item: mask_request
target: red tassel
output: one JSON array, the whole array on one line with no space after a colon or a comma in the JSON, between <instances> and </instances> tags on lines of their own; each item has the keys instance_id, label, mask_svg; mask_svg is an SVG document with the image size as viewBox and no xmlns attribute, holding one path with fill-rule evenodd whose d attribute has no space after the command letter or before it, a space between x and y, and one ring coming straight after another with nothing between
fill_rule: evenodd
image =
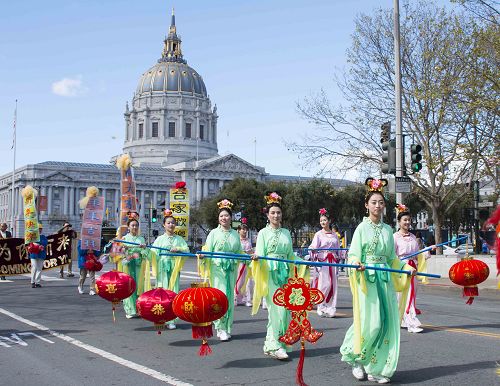
<instances>
[{"instance_id":1,"label":"red tassel","mask_svg":"<svg viewBox=\"0 0 500 386\"><path fill-rule=\"evenodd\" d=\"M463 296L479 296L478 287L476 286L465 286L463 292Z\"/></svg>"},{"instance_id":2,"label":"red tassel","mask_svg":"<svg viewBox=\"0 0 500 386\"><path fill-rule=\"evenodd\" d=\"M467 305L471 305L473 303L474 299L475 296L479 296L478 286L465 286L463 290L463 295L464 297L469 296L469 298L466 303Z\"/></svg>"},{"instance_id":3,"label":"red tassel","mask_svg":"<svg viewBox=\"0 0 500 386\"><path fill-rule=\"evenodd\" d=\"M305 357L305 344L303 339L301 339L301 347L300 356L296 371L296 381L297 385L302 386L306 386L308 385L304 382L303 375L303 368Z\"/></svg>"},{"instance_id":4,"label":"red tassel","mask_svg":"<svg viewBox=\"0 0 500 386\"><path fill-rule=\"evenodd\" d=\"M212 350L208 343L209 342L205 339L202 340L202 345L200 346L198 354L200 355L198 356L207 356L211 354L212 354Z\"/></svg>"},{"instance_id":5,"label":"red tassel","mask_svg":"<svg viewBox=\"0 0 500 386\"><path fill-rule=\"evenodd\" d=\"M209 338L213 336L212 325L211 323L207 325L193 325L192 328L192 335L193 339L205 339Z\"/></svg>"}]
</instances>

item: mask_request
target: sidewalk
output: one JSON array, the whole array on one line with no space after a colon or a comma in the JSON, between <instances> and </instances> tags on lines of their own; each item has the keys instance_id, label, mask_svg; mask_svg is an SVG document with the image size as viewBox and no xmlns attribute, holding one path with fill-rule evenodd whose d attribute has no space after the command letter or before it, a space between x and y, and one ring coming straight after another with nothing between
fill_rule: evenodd
<instances>
[{"instance_id":1,"label":"sidewalk","mask_svg":"<svg viewBox=\"0 0 500 386\"><path fill-rule=\"evenodd\" d=\"M429 284L422 284L420 281L418 288L424 292L427 290L443 290L462 291L462 287L455 284L447 277L437 279L435 278L429 278ZM485 281L478 285L479 291L485 291L494 295L498 295L499 300L500 298L500 289L497 287L500 281L500 277L498 278L490 273L490 277ZM339 277L339 285L343 287L349 287L348 279L343 272Z\"/></svg>"}]
</instances>

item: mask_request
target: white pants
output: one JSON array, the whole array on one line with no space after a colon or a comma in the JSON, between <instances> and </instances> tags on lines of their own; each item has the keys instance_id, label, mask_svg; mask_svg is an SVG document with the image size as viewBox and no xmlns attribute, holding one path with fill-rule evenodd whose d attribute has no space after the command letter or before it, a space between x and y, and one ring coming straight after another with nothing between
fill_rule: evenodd
<instances>
[{"instance_id":1,"label":"white pants","mask_svg":"<svg viewBox=\"0 0 500 386\"><path fill-rule=\"evenodd\" d=\"M334 316L336 312L338 279L337 272L337 268L333 267L323 266L318 271L318 289L325 295L325 299L322 303L318 305L318 310L325 313L329 314L330 316ZM332 272L330 278L330 267Z\"/></svg>"},{"instance_id":2,"label":"white pants","mask_svg":"<svg viewBox=\"0 0 500 386\"><path fill-rule=\"evenodd\" d=\"M30 259L31 263L31 284L39 284L41 279L41 275L43 267L44 260L42 259Z\"/></svg>"},{"instance_id":3,"label":"white pants","mask_svg":"<svg viewBox=\"0 0 500 386\"><path fill-rule=\"evenodd\" d=\"M417 316L415 306L415 301L411 301L410 296L412 289L410 284L408 290L408 294L404 312L403 311L403 316L401 324L401 327L406 328L418 328L422 325ZM416 277L413 280L414 286L413 290L415 295L415 299L416 301L417 285L418 281ZM402 294L398 293L398 302Z\"/></svg>"}]
</instances>

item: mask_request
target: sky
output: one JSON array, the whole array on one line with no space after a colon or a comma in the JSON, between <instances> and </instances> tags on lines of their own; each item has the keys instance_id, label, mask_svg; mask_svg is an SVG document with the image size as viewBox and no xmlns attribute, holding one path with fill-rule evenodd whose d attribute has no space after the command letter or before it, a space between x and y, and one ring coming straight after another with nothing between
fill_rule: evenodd
<instances>
[{"instance_id":1,"label":"sky","mask_svg":"<svg viewBox=\"0 0 500 386\"><path fill-rule=\"evenodd\" d=\"M44 2L25 0L6 3L2 5L4 17L0 26L0 33L3 38L0 57L0 152L3 161L0 165L0 175L12 172L13 162L12 140L15 103L17 98L17 143L16 166L48 161L108 163L111 157L122 153L125 127L124 114L126 101L130 102L141 74L154 65L161 56L164 38L168 33L171 11L175 7L177 31L181 38L184 58L203 78L212 103L218 107L218 146L220 155L233 153L249 162L262 166L271 174L314 176L317 170L303 168L296 154L288 151L285 140L299 140L314 128L296 113L296 102L325 88L334 104L342 101L333 81L334 74L345 66L345 53L350 45L356 16L361 13L371 13L377 8L391 8L392 0L299 0L249 1L220 0L179 1L151 0L141 2L128 0L51 0Z\"/></svg>"}]
</instances>

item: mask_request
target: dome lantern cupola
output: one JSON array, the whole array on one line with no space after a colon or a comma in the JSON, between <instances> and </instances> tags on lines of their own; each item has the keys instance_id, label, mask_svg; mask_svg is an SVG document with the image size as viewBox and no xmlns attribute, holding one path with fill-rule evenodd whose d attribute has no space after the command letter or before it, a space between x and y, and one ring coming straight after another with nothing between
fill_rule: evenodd
<instances>
[{"instance_id":1,"label":"dome lantern cupola","mask_svg":"<svg viewBox=\"0 0 500 386\"><path fill-rule=\"evenodd\" d=\"M175 18L174 9L172 9L171 24L169 28L169 32L168 37L165 38L164 43L164 48L162 53L162 57L157 62L175 62L187 64L187 60L183 59L181 47L181 39L177 36L175 22Z\"/></svg>"}]
</instances>

